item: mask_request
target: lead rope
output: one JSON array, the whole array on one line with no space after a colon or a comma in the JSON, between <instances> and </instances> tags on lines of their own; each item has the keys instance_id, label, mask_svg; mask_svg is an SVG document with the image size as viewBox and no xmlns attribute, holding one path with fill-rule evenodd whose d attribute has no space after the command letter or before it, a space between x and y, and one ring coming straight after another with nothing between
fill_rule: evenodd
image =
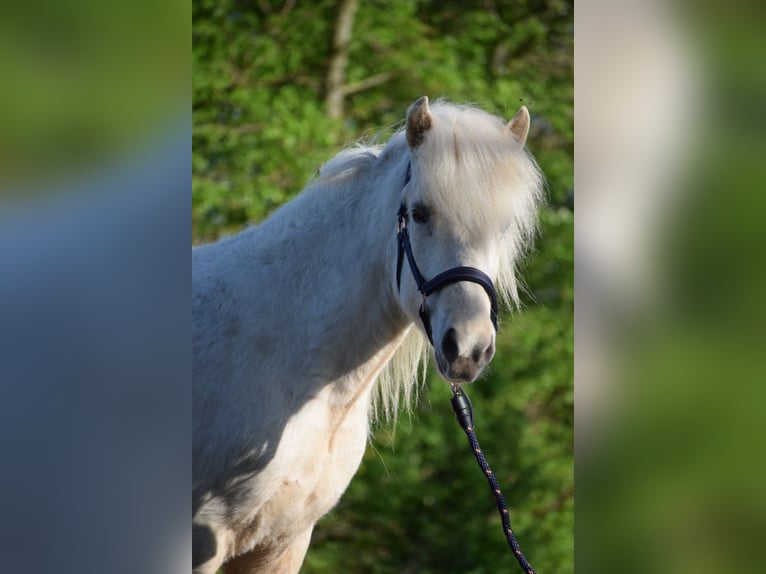
<instances>
[{"instance_id":1,"label":"lead rope","mask_svg":"<svg viewBox=\"0 0 766 574\"><path fill-rule=\"evenodd\" d=\"M456 384L450 384L453 395L450 401L453 409L460 424L466 434L477 461L485 476L496 500L498 511L501 517L504 533L509 544L521 568L528 574L537 574L524 555L512 530L507 506L498 482L487 461L481 449L474 430L473 413L472 404L466 392Z\"/></svg>"}]
</instances>

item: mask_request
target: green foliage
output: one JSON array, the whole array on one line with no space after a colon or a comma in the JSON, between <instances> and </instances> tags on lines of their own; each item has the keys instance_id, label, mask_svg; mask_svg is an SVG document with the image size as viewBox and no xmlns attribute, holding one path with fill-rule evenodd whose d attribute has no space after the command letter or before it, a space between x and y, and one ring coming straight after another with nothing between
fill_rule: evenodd
<instances>
[{"instance_id":1,"label":"green foliage","mask_svg":"<svg viewBox=\"0 0 766 574\"><path fill-rule=\"evenodd\" d=\"M394 0L361 2L354 21L345 76L348 91L342 120L329 119L325 109L326 79L339 3L322 0L312 3L194 0L193 5L193 241L210 241L259 221L300 191L312 174L346 142L402 121L408 105L421 95L473 103L509 119L523 101L532 111L532 126L528 145L545 172L551 204L562 204L573 185L572 3L559 1L500 1L481 3ZM487 376L471 388L479 438L505 492L515 530L530 561L540 572L573 573L573 214L568 209L549 207L542 212L540 241L523 270L526 287L524 311L503 317L495 359ZM394 429L378 428L359 471L338 507L319 523L302 571L308 573L513 573L518 568L505 543L493 499L448 404L449 388L431 375L424 401Z\"/></svg>"}]
</instances>

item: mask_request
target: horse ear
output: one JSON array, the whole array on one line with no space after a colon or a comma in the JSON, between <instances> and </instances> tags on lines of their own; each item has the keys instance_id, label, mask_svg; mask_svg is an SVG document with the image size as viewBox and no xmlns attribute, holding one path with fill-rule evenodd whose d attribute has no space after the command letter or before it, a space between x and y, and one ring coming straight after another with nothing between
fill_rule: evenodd
<instances>
[{"instance_id":1,"label":"horse ear","mask_svg":"<svg viewBox=\"0 0 766 574\"><path fill-rule=\"evenodd\" d=\"M530 117L527 107L522 105L519 110L508 123L507 127L511 133L522 146L524 146L528 133L530 124Z\"/></svg>"},{"instance_id":2,"label":"horse ear","mask_svg":"<svg viewBox=\"0 0 766 574\"><path fill-rule=\"evenodd\" d=\"M427 96L423 96L413 103L409 109L407 114L406 127L406 137L410 148L414 149L422 143L425 137L425 133L429 130L432 124L432 119Z\"/></svg>"}]
</instances>

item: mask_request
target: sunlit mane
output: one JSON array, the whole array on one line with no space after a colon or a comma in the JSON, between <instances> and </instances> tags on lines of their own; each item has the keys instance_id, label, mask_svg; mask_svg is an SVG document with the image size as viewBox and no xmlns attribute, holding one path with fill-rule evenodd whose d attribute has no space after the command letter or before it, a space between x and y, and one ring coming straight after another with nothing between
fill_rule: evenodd
<instances>
[{"instance_id":1,"label":"sunlit mane","mask_svg":"<svg viewBox=\"0 0 766 574\"><path fill-rule=\"evenodd\" d=\"M536 231L537 211L543 196L543 177L534 159L509 134L504 121L475 107L439 101L431 106L434 124L423 144L415 150L412 165L412 177L423 181L431 204L454 223L461 232L473 237L489 234L502 238L504 246L495 285L502 303L511 307L519 307L516 265L521 256L530 248ZM359 189L367 193L385 192L396 187L410 158L410 150L405 141L403 128L394 133L385 146L358 141L326 163L319 172L318 184L342 185L360 176L371 177L375 183ZM413 406L425 374L430 347L419 329L412 326L400 347L379 377L371 411L373 420L395 420L398 412ZM376 164L401 165L401 170L376 170Z\"/></svg>"},{"instance_id":2,"label":"sunlit mane","mask_svg":"<svg viewBox=\"0 0 766 574\"><path fill-rule=\"evenodd\" d=\"M537 226L537 210L543 195L543 177L535 161L509 134L502 119L470 106L437 102L431 109L435 122L423 146L417 149L417 166L421 173L413 175L424 178L431 202L443 213L448 214L465 233L471 235L493 234L502 238L506 248L502 254L496 286L504 303L519 305L515 267L520 256L531 246Z\"/></svg>"}]
</instances>

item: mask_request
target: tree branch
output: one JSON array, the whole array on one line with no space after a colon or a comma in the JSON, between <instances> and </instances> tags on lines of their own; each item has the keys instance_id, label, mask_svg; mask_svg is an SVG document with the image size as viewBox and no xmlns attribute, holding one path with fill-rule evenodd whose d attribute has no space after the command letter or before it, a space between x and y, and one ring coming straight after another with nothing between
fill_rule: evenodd
<instances>
[{"instance_id":1,"label":"tree branch","mask_svg":"<svg viewBox=\"0 0 766 574\"><path fill-rule=\"evenodd\" d=\"M385 82L395 77L398 72L394 71L387 72L384 72L374 75L362 80L342 86L341 89L344 97L348 95L363 91Z\"/></svg>"},{"instance_id":2,"label":"tree branch","mask_svg":"<svg viewBox=\"0 0 766 574\"><path fill-rule=\"evenodd\" d=\"M325 103L328 116L334 119L341 119L343 115L344 99L345 95L344 88L345 75L348 62L348 53L355 15L359 4L359 0L344 0L339 9L333 38L332 51L329 62L326 86L326 94Z\"/></svg>"},{"instance_id":3,"label":"tree branch","mask_svg":"<svg viewBox=\"0 0 766 574\"><path fill-rule=\"evenodd\" d=\"M283 17L287 16L292 10L296 4L296 0L287 0L280 11L279 16Z\"/></svg>"}]
</instances>

